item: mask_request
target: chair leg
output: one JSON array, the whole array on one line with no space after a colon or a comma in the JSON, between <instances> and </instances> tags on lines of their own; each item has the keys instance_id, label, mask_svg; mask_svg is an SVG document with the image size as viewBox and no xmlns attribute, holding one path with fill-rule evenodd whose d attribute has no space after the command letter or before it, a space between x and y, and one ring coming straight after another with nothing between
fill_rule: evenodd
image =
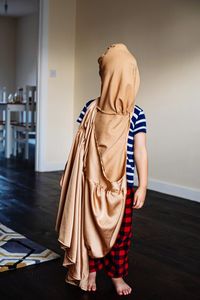
<instances>
[{"instance_id":1,"label":"chair leg","mask_svg":"<svg viewBox=\"0 0 200 300\"><path fill-rule=\"evenodd\" d=\"M5 141L6 137L5 128L3 131L3 149L5 149Z\"/></svg>"},{"instance_id":2,"label":"chair leg","mask_svg":"<svg viewBox=\"0 0 200 300\"><path fill-rule=\"evenodd\" d=\"M17 139L18 140L17 147L17 151L20 155L22 153L22 149L23 145L22 147L22 141L23 137L21 132L18 132Z\"/></svg>"},{"instance_id":3,"label":"chair leg","mask_svg":"<svg viewBox=\"0 0 200 300\"><path fill-rule=\"evenodd\" d=\"M4 147L3 146L4 139L3 132L2 130L2 135L0 137L0 142L2 147L1 146L0 151L2 149L2 151Z\"/></svg>"},{"instance_id":4,"label":"chair leg","mask_svg":"<svg viewBox=\"0 0 200 300\"><path fill-rule=\"evenodd\" d=\"M25 159L27 159L28 161L29 157L29 135L27 131L25 134Z\"/></svg>"},{"instance_id":5,"label":"chair leg","mask_svg":"<svg viewBox=\"0 0 200 300\"><path fill-rule=\"evenodd\" d=\"M15 129L13 129L13 155L16 156L17 150L17 133Z\"/></svg>"}]
</instances>

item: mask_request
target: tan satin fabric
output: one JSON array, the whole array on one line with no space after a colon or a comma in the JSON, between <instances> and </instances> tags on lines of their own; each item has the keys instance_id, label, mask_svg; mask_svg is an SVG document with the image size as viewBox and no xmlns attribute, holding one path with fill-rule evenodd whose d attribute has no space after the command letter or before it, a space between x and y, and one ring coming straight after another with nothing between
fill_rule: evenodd
<instances>
[{"instance_id":1,"label":"tan satin fabric","mask_svg":"<svg viewBox=\"0 0 200 300\"><path fill-rule=\"evenodd\" d=\"M108 114L125 114L133 111L136 95L137 95L140 83L140 79L139 72L136 59L129 51L125 45L120 43L121 44L114 44L107 48L104 54L103 54L98 58L99 66L99 72L101 79L101 90L100 101L98 105L99 110Z\"/></svg>"},{"instance_id":2,"label":"tan satin fabric","mask_svg":"<svg viewBox=\"0 0 200 300\"><path fill-rule=\"evenodd\" d=\"M120 109L116 104L117 98L113 99L113 103L109 100L110 105L108 107L104 98L99 97L91 103L75 136L65 168L56 223L56 229L58 233L58 239L64 251L65 251L63 265L68 267L68 271L65 281L78 286L84 290L87 290L89 267L88 254L92 257L103 257L108 253L114 244L121 225L125 206L126 192L126 148L131 116L133 111L132 102L128 98L121 99L124 101ZM112 107L119 109L118 111L113 111ZM133 71L133 80L136 73ZM99 111L103 107L105 111ZM115 58L118 56L114 53Z\"/></svg>"},{"instance_id":3,"label":"tan satin fabric","mask_svg":"<svg viewBox=\"0 0 200 300\"><path fill-rule=\"evenodd\" d=\"M62 186L59 206L56 223L56 229L59 234L58 240L61 244L61 248L65 251L63 265L69 268L65 281L78 286L84 290L87 290L87 286L89 271L89 266L88 255L95 257L102 257L108 253L116 240L121 224L124 211L126 194L126 178L125 170L122 178L116 182L109 182L104 176L101 170L99 157L95 145L94 127L93 124L96 113L96 105L99 99L95 99L91 104L75 136L65 169ZM89 164L86 165L88 155L90 157Z\"/></svg>"},{"instance_id":4,"label":"tan satin fabric","mask_svg":"<svg viewBox=\"0 0 200 300\"><path fill-rule=\"evenodd\" d=\"M99 73L101 77L101 92L97 115L95 121L95 131L99 153L101 156L104 169L106 175L109 180L114 181L122 177L124 166L126 163L126 136L129 129L129 119L135 104L135 98L139 88L140 78L136 60L124 44L112 44L107 50L98 60L99 64Z\"/></svg>"}]
</instances>

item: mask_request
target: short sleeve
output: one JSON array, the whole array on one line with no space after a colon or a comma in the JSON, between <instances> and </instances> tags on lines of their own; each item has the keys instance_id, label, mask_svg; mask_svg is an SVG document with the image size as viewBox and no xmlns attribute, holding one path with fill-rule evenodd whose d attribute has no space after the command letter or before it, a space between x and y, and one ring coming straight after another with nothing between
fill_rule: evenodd
<instances>
[{"instance_id":1,"label":"short sleeve","mask_svg":"<svg viewBox=\"0 0 200 300\"><path fill-rule=\"evenodd\" d=\"M88 108L88 107L93 100L94 99L87 101L80 113L78 118L75 120L80 123L81 123Z\"/></svg>"},{"instance_id":2,"label":"short sleeve","mask_svg":"<svg viewBox=\"0 0 200 300\"><path fill-rule=\"evenodd\" d=\"M81 123L87 110L87 106L85 105L81 111L78 118L75 120L80 123Z\"/></svg>"},{"instance_id":3,"label":"short sleeve","mask_svg":"<svg viewBox=\"0 0 200 300\"><path fill-rule=\"evenodd\" d=\"M146 118L145 114L143 110L141 110L135 123L134 130L134 135L140 132L145 132L146 134L147 130L147 125Z\"/></svg>"}]
</instances>

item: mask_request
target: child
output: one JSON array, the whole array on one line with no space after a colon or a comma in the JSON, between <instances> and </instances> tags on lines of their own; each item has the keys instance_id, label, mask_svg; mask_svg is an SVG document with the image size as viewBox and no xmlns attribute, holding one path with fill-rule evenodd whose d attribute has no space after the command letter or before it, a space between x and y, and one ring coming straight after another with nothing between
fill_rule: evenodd
<instances>
[{"instance_id":1,"label":"child","mask_svg":"<svg viewBox=\"0 0 200 300\"><path fill-rule=\"evenodd\" d=\"M106 274L110 276L118 294L123 295L129 294L132 289L122 278L128 273L128 253L132 234L131 230L132 218L132 208L140 209L145 201L147 182L146 122L144 112L135 102L136 95L139 87L140 79L136 60L124 44L112 44L98 60L99 64L99 72L101 79L101 95L97 99L87 102L77 121L81 123L74 140L64 172L60 182L62 188L56 225L56 229L59 233L59 241L65 252L63 265L68 267L68 272L65 281L88 291L96 290L96 271L104 267ZM135 192L133 187L134 165L134 158L138 169L139 185Z\"/></svg>"}]
</instances>

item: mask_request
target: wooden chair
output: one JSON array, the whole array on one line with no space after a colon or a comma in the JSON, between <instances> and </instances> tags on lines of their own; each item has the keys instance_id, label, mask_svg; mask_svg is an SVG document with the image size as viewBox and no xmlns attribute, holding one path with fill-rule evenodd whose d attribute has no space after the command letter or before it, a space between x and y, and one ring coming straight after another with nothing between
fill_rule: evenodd
<instances>
[{"instance_id":1,"label":"wooden chair","mask_svg":"<svg viewBox=\"0 0 200 300\"><path fill-rule=\"evenodd\" d=\"M0 113L0 151L5 151L6 135L6 126L5 117L5 113L6 112L2 111ZM10 123L12 124L16 124L17 122L15 118L16 117L12 118L11 119ZM11 141L10 141L12 144L12 137L11 135Z\"/></svg>"},{"instance_id":2,"label":"wooden chair","mask_svg":"<svg viewBox=\"0 0 200 300\"><path fill-rule=\"evenodd\" d=\"M36 86L26 86L26 101L25 118L25 122L20 122L12 125L13 141L13 155L16 156L18 152L21 152L21 145L23 144L25 149L24 154L25 159L29 159L29 144L30 134L35 136L36 134L36 125L35 121L36 105Z\"/></svg>"}]
</instances>

